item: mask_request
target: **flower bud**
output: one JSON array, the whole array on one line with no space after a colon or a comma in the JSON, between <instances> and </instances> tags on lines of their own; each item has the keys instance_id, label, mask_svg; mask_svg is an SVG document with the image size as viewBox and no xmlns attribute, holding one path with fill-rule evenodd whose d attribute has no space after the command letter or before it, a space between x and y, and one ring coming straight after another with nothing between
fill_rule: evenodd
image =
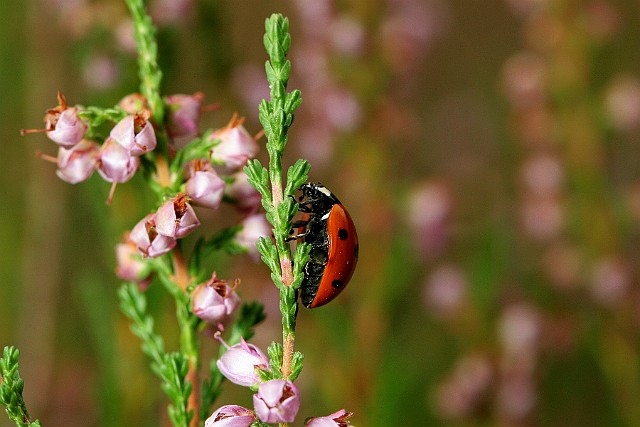
<instances>
[{"instance_id":1,"label":"flower bud","mask_svg":"<svg viewBox=\"0 0 640 427\"><path fill-rule=\"evenodd\" d=\"M174 238L183 238L192 232L200 223L192 207L188 202L188 197L184 194L180 193L176 197L165 202L157 211L155 220L157 233Z\"/></svg>"},{"instance_id":2,"label":"flower bud","mask_svg":"<svg viewBox=\"0 0 640 427\"><path fill-rule=\"evenodd\" d=\"M87 180L97 168L100 150L100 148L97 143L87 140L83 140L70 148L60 147L57 158L58 169L56 173L59 178L69 183L74 184Z\"/></svg>"},{"instance_id":3,"label":"flower bud","mask_svg":"<svg viewBox=\"0 0 640 427\"><path fill-rule=\"evenodd\" d=\"M199 135L198 126L202 110L202 104L204 95L199 92L192 95L186 95L180 94L168 96L165 100L168 108L167 127L167 131L171 139L171 147L175 150L180 150Z\"/></svg>"},{"instance_id":4,"label":"flower bud","mask_svg":"<svg viewBox=\"0 0 640 427\"><path fill-rule=\"evenodd\" d=\"M193 204L213 209L217 209L221 204L224 193L225 183L212 168L209 163L197 160L192 162L190 168L191 170L190 177L185 184L185 192Z\"/></svg>"},{"instance_id":5,"label":"flower bud","mask_svg":"<svg viewBox=\"0 0 640 427\"><path fill-rule=\"evenodd\" d=\"M205 427L249 427L256 419L255 414L249 409L236 405L225 405L216 410L205 422Z\"/></svg>"},{"instance_id":6,"label":"flower bud","mask_svg":"<svg viewBox=\"0 0 640 427\"><path fill-rule=\"evenodd\" d=\"M102 146L100 150L100 158L98 164L98 171L105 180L109 182L123 183L132 178L140 165L140 161L138 157L131 156L128 151L114 140L109 137Z\"/></svg>"},{"instance_id":7,"label":"flower bud","mask_svg":"<svg viewBox=\"0 0 640 427\"><path fill-rule=\"evenodd\" d=\"M127 150L131 156L139 156L155 149L157 145L156 137L152 125L148 122L149 114L147 110L142 110L142 112L127 116L114 126L110 133L110 137Z\"/></svg>"},{"instance_id":8,"label":"flower bud","mask_svg":"<svg viewBox=\"0 0 640 427\"><path fill-rule=\"evenodd\" d=\"M236 384L247 387L252 386L261 382L258 369L269 369L269 360L257 347L241 339L240 343L228 348L226 352L218 359L217 366L221 373L230 381Z\"/></svg>"},{"instance_id":9,"label":"flower bud","mask_svg":"<svg viewBox=\"0 0 640 427\"><path fill-rule=\"evenodd\" d=\"M149 214L135 225L130 234L130 240L136 245L138 249L144 256L153 258L165 254L175 247L177 242L174 238L160 234L156 230L155 220L156 214Z\"/></svg>"},{"instance_id":10,"label":"flower bud","mask_svg":"<svg viewBox=\"0 0 640 427\"><path fill-rule=\"evenodd\" d=\"M116 271L116 275L123 280L135 282L144 287L149 283L151 276L150 268L140 257L140 253L135 243L130 240L116 245L116 258L117 264Z\"/></svg>"},{"instance_id":11,"label":"flower bud","mask_svg":"<svg viewBox=\"0 0 640 427\"><path fill-rule=\"evenodd\" d=\"M261 207L261 196L257 190L249 183L246 173L243 171L239 171L233 175L234 181L226 186L226 195L232 199L235 204L235 207L241 211L249 213L250 212L255 212L260 205Z\"/></svg>"},{"instance_id":12,"label":"flower bud","mask_svg":"<svg viewBox=\"0 0 640 427\"><path fill-rule=\"evenodd\" d=\"M214 272L210 280L197 286L193 291L192 296L192 310L195 315L209 323L214 324L223 322L233 313L240 303L240 299L235 291L235 286L232 288L226 280L219 280ZM235 284L239 283L238 279Z\"/></svg>"},{"instance_id":13,"label":"flower bud","mask_svg":"<svg viewBox=\"0 0 640 427\"><path fill-rule=\"evenodd\" d=\"M230 169L237 169L242 167L246 164L248 160L254 158L260 148L254 139L242 125L244 119L239 119L234 115L228 125L224 128L212 133L209 138L213 140L220 140L219 144L213 148L212 156L213 160L218 161Z\"/></svg>"},{"instance_id":14,"label":"flower bud","mask_svg":"<svg viewBox=\"0 0 640 427\"><path fill-rule=\"evenodd\" d=\"M254 408L256 413L262 422L269 423L288 423L294 421L300 406L300 401L297 387L290 381L275 379L259 384L258 393L253 395Z\"/></svg>"},{"instance_id":15,"label":"flower bud","mask_svg":"<svg viewBox=\"0 0 640 427\"><path fill-rule=\"evenodd\" d=\"M321 417L313 417L306 421L305 427L347 427L352 426L348 420L353 414L342 409L334 413L327 416Z\"/></svg>"},{"instance_id":16,"label":"flower bud","mask_svg":"<svg viewBox=\"0 0 640 427\"><path fill-rule=\"evenodd\" d=\"M134 93L126 96L121 99L118 104L125 112L132 115L143 110L147 110L149 109L147 100L145 96L139 93Z\"/></svg>"},{"instance_id":17,"label":"flower bud","mask_svg":"<svg viewBox=\"0 0 640 427\"><path fill-rule=\"evenodd\" d=\"M272 232L271 224L268 223L263 213L257 213L247 216L242 222L243 228L236 234L235 239L237 244L245 249L250 256L257 261L260 257L256 244L259 238L262 237L270 236Z\"/></svg>"}]
</instances>

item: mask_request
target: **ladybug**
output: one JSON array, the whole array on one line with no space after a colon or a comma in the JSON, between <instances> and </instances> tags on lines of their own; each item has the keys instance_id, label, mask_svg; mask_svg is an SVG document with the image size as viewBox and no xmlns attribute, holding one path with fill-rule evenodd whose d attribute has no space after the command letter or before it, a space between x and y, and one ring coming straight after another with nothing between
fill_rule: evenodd
<instances>
[{"instance_id":1,"label":"ladybug","mask_svg":"<svg viewBox=\"0 0 640 427\"><path fill-rule=\"evenodd\" d=\"M302 303L308 308L313 308L321 306L333 300L346 286L353 274L357 263L359 247L357 233L351 216L336 196L320 183L304 183L299 190L303 192L298 201L298 210L304 213L302 219L293 223L294 228L299 226L299 234L288 239L299 239L311 245L310 258L304 268L304 276L300 289Z\"/></svg>"}]
</instances>

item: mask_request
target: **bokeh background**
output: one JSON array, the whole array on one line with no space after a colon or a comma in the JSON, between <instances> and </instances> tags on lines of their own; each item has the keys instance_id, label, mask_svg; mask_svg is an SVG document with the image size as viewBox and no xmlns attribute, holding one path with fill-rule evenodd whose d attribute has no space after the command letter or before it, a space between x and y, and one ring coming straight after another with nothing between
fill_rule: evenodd
<instances>
[{"instance_id":1,"label":"bokeh background","mask_svg":"<svg viewBox=\"0 0 640 427\"><path fill-rule=\"evenodd\" d=\"M299 313L296 346L307 357L299 382L303 402L300 419L345 408L354 412L353 424L366 426L640 426L640 145L640 5L635 0L354 0L276 1L152 0L148 3L158 27L165 94L204 92L207 101L220 107L204 116L202 128L224 126L234 111L246 117L248 130L258 132L257 102L268 93L263 73L263 21L271 12L282 12L291 19L293 75L289 87L301 89L304 99L291 132L287 161L310 159L312 180L322 181L342 199L356 221L361 242L359 267L347 290L329 306ZM0 192L0 345L18 345L30 412L47 426L166 426L165 399L117 305L113 249L121 234L155 206L138 179L118 187L112 207L105 206L109 185L98 178L73 186L56 179L53 165L35 157L36 150L55 155L54 145L42 135L20 136L19 129L41 127L45 109L56 106L56 90L62 90L71 104L111 106L138 86L130 22L123 2L112 0L0 1ZM267 269L245 256L212 258L210 268L227 278L242 278L241 296L264 301L270 319L258 328L255 342L263 348L280 336L276 289L269 285ZM168 347L175 346L176 329L172 304L158 286L147 291ZM230 384L218 403L251 405L248 392ZM207 219L211 231L227 220L222 212Z\"/></svg>"}]
</instances>

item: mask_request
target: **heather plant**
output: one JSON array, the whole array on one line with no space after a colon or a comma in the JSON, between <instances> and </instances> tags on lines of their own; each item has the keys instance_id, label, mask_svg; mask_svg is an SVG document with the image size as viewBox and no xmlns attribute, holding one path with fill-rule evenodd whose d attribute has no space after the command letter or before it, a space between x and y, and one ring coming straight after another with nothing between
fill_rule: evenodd
<instances>
[{"instance_id":1,"label":"heather plant","mask_svg":"<svg viewBox=\"0 0 640 427\"><path fill-rule=\"evenodd\" d=\"M309 163L300 159L284 172L282 160L294 114L302 101L300 90L286 91L292 64L286 58L291 42L287 19L276 13L266 20L264 42L269 58L265 66L271 100L263 100L258 109L263 130L254 137L243 125L244 120L235 114L223 129L199 131L200 116L205 109L203 93L166 95L161 92L162 72L159 67L155 28L146 12L142 0L126 0L134 22L141 92L125 96L117 105L107 108L69 104L63 93L58 94L58 106L47 111L44 129L24 130L23 134L43 132L59 147L57 157L39 153L40 157L56 164L58 178L73 184L85 181L96 172L111 185L107 205L117 196L117 187L141 173L149 191L155 196L156 205L127 232L116 249L117 274L124 282L117 293L122 311L131 321L131 331L140 339L142 348L169 401L168 416L174 426L244 426L285 425L301 419L298 413L302 396L294 382L302 370L303 354L294 349L298 291L304 276L303 268L309 258L309 245L299 242L292 251L289 236L298 207L294 193L308 179ZM282 320L282 343L274 341L265 352L250 342L255 326L266 317L261 303L241 301L242 281L222 278L207 266L206 259L219 250L233 255L245 253L258 257L270 268L272 280L279 291ZM23 383L18 371L18 349L6 347L0 363L0 401L17 426L41 425L31 419L22 396ZM179 348L170 352L165 346L165 339L156 328L145 291L150 286L161 286L174 301L179 332ZM223 203L237 207L235 224L218 230L212 236L199 236L192 246L182 242L202 225L194 206L204 209L219 209ZM253 393L253 409L227 404L213 410L225 380L247 388ZM349 425L350 412L340 410L327 416L306 419L307 426ZM203 338L220 342L218 356L212 360L202 360L201 345ZM255 157L263 133L270 162L265 167ZM208 366L204 379L202 366Z\"/></svg>"}]
</instances>

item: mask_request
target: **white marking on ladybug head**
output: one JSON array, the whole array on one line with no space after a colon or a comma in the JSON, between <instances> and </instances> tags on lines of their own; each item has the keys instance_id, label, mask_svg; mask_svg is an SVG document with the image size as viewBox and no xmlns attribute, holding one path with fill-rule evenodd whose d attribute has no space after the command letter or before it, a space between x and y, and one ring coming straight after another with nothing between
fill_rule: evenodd
<instances>
[{"instance_id":1,"label":"white marking on ladybug head","mask_svg":"<svg viewBox=\"0 0 640 427\"><path fill-rule=\"evenodd\" d=\"M328 212L320 218L322 219L320 220L328 220L329 217L331 213L331 211Z\"/></svg>"},{"instance_id":2,"label":"white marking on ladybug head","mask_svg":"<svg viewBox=\"0 0 640 427\"><path fill-rule=\"evenodd\" d=\"M323 194L329 197L333 196L332 195L332 193L325 187L321 185L319 185L318 187L317 185L317 190Z\"/></svg>"}]
</instances>

